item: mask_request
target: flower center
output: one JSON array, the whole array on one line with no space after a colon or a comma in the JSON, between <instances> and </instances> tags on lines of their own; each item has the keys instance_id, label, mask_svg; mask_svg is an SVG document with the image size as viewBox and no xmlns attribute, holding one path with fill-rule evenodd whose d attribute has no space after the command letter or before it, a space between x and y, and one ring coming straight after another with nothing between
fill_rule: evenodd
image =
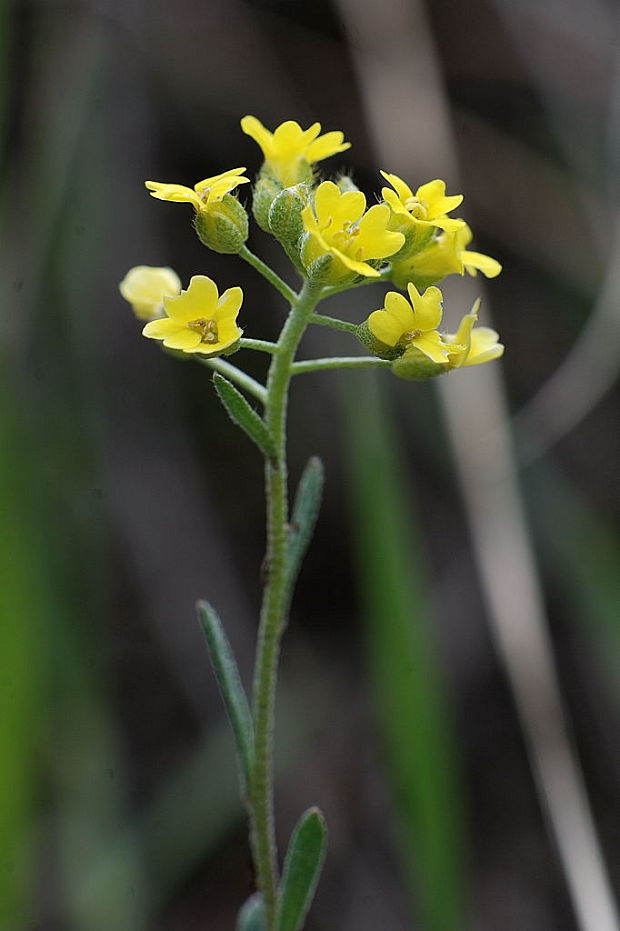
<instances>
[{"instance_id":1,"label":"flower center","mask_svg":"<svg viewBox=\"0 0 620 931\"><path fill-rule=\"evenodd\" d=\"M186 324L191 329L197 331L201 336L201 342L209 344L217 343L219 338L217 322L213 319L199 318Z\"/></svg>"},{"instance_id":2,"label":"flower center","mask_svg":"<svg viewBox=\"0 0 620 931\"><path fill-rule=\"evenodd\" d=\"M421 336L423 331L419 329L414 329L416 330L411 330L404 333L401 338L401 342L405 343L409 343Z\"/></svg>"},{"instance_id":3,"label":"flower center","mask_svg":"<svg viewBox=\"0 0 620 931\"><path fill-rule=\"evenodd\" d=\"M406 199L404 205L414 218L424 220L428 218L429 209L427 202L414 196Z\"/></svg>"},{"instance_id":4,"label":"flower center","mask_svg":"<svg viewBox=\"0 0 620 931\"><path fill-rule=\"evenodd\" d=\"M334 247L345 254L355 258L360 258L362 251L361 247L355 250L351 249L355 244L355 240L360 231L357 225L351 221L342 222L341 229L330 230L328 237ZM333 221L331 216L321 229L323 233L327 232Z\"/></svg>"}]
</instances>

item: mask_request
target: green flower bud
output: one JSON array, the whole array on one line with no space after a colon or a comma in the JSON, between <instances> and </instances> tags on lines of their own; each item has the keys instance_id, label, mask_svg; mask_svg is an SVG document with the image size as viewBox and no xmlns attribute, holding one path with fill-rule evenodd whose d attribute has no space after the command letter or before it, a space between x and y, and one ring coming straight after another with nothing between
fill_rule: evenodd
<instances>
[{"instance_id":1,"label":"green flower bud","mask_svg":"<svg viewBox=\"0 0 620 931\"><path fill-rule=\"evenodd\" d=\"M275 179L261 172L253 190L253 202L252 206L253 214L260 228L267 232L271 232L269 224L269 211L273 202L282 191L283 187L281 183Z\"/></svg>"},{"instance_id":2,"label":"green flower bud","mask_svg":"<svg viewBox=\"0 0 620 931\"><path fill-rule=\"evenodd\" d=\"M391 347L380 341L374 336L368 325L367 320L358 325L356 333L357 337L364 347L379 358L391 361L399 358L404 353L404 348L399 346Z\"/></svg>"},{"instance_id":3,"label":"green flower bud","mask_svg":"<svg viewBox=\"0 0 620 931\"><path fill-rule=\"evenodd\" d=\"M435 363L419 350L414 347L410 347L406 352L393 362L391 369L394 375L409 380L426 380L441 374L449 370L449 366L444 364Z\"/></svg>"},{"instance_id":4,"label":"green flower bud","mask_svg":"<svg viewBox=\"0 0 620 931\"><path fill-rule=\"evenodd\" d=\"M226 193L220 201L209 205L208 210L197 210L194 219L194 226L198 236L203 244L214 251L221 253L235 254L239 252L247 239L249 233L247 213L236 197Z\"/></svg>"},{"instance_id":5,"label":"green flower bud","mask_svg":"<svg viewBox=\"0 0 620 931\"><path fill-rule=\"evenodd\" d=\"M303 272L303 268L300 258L300 239L304 231L301 213L309 200L310 190L306 184L300 184L281 190L272 202L269 211L269 226L270 230L283 247L288 255L299 270Z\"/></svg>"}]
</instances>

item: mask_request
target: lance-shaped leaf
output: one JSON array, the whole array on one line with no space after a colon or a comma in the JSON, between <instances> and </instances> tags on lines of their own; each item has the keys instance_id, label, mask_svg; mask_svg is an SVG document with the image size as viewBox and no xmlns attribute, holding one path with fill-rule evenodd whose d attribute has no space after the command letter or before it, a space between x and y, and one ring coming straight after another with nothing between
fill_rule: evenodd
<instances>
[{"instance_id":1,"label":"lance-shaped leaf","mask_svg":"<svg viewBox=\"0 0 620 931\"><path fill-rule=\"evenodd\" d=\"M242 429L248 435L269 460L277 460L277 453L275 443L264 421L250 405L244 396L234 387L232 383L217 372L213 377L214 385L217 393L232 421Z\"/></svg>"},{"instance_id":2,"label":"lance-shaped leaf","mask_svg":"<svg viewBox=\"0 0 620 931\"><path fill-rule=\"evenodd\" d=\"M277 931L301 931L313 899L325 856L327 835L325 822L322 813L316 808L311 808L301 816L293 833L285 861L278 900Z\"/></svg>"},{"instance_id":3,"label":"lance-shaped leaf","mask_svg":"<svg viewBox=\"0 0 620 931\"><path fill-rule=\"evenodd\" d=\"M289 586L293 585L310 542L316 524L321 502L324 479L324 470L321 460L317 457L311 457L301 477L298 488L293 509L289 535L289 547L287 571L287 579Z\"/></svg>"},{"instance_id":4,"label":"lance-shaped leaf","mask_svg":"<svg viewBox=\"0 0 620 931\"><path fill-rule=\"evenodd\" d=\"M266 931L266 920L264 904L260 893L254 893L243 905L238 915L236 926L236 931Z\"/></svg>"},{"instance_id":5,"label":"lance-shaped leaf","mask_svg":"<svg viewBox=\"0 0 620 931\"><path fill-rule=\"evenodd\" d=\"M248 786L253 760L254 737L252 719L246 695L241 682L236 662L229 642L225 634L219 617L213 607L207 601L198 601L197 606L198 616L207 642L211 661L232 727L236 744L242 778L242 786L245 792Z\"/></svg>"}]
</instances>

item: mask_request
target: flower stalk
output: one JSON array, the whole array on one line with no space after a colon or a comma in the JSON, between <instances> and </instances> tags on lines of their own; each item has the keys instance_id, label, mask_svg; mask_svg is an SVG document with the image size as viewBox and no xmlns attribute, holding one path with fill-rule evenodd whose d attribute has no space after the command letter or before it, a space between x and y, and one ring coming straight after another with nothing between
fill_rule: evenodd
<instances>
[{"instance_id":1,"label":"flower stalk","mask_svg":"<svg viewBox=\"0 0 620 931\"><path fill-rule=\"evenodd\" d=\"M213 371L214 388L228 415L264 455L266 506L265 582L258 629L251 706L248 702L225 631L214 607L204 600L198 603L198 613L237 745L242 793L250 821L250 840L258 890L240 910L237 931L302 931L326 852L326 827L321 813L313 808L302 814L290 842L281 878L276 842L274 800L274 748L275 706L280 649L295 580L314 529L322 493L323 469L319 458L311 458L301 478L291 515L288 490L287 423L290 383L295 375L337 369L384 368L413 381L498 358L504 350L494 330L476 326L478 304L464 317L456 334L440 333L442 294L435 286L420 294L415 283L422 271L436 280L451 272L497 274L500 266L491 258L464 250L471 235L464 222L445 216L461 203L460 195L446 197L443 181L435 180L414 190L395 175L382 174L394 189L383 188L384 201L367 209L366 196L349 183L315 180L313 165L350 147L339 130L322 134L318 122L305 130L290 120L271 133L254 116L242 119L242 129L260 145L265 159L254 188L253 213L262 229L273 234L304 281L298 293L246 246L249 218L235 191L248 181L240 167L198 182L194 187L157 182L145 182L152 196L163 201L189 203L194 209L194 227L202 243L215 252L239 255L283 297L290 308L276 343L244 335L237 322L244 296L239 286L220 293L215 282L203 275L194 276L185 292L172 269L140 266L131 270L119 286L144 326L143 336L160 341L171 356L188 356ZM320 300L366 284L390 281L408 292L409 300L393 291L385 295L384 306L357 324L314 312ZM299 345L310 324L336 329L362 343L372 355L296 360ZM266 386L224 358L247 349L270 356ZM242 392L263 406L259 413Z\"/></svg>"}]
</instances>

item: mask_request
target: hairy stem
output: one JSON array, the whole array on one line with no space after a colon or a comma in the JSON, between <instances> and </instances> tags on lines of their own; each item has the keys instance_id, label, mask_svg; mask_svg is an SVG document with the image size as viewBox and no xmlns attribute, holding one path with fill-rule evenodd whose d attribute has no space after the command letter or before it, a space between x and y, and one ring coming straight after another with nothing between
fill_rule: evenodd
<instances>
[{"instance_id":1,"label":"hairy stem","mask_svg":"<svg viewBox=\"0 0 620 931\"><path fill-rule=\"evenodd\" d=\"M251 786L252 842L259 887L265 902L267 931L274 931L277 899L278 870L274 823L273 744L276 684L281 636L285 627L289 594L287 580L288 500L287 480L286 427L288 396L293 359L311 313L319 298L321 288L307 282L292 304L291 312L280 335L277 354L273 357L268 378L265 420L276 444L277 460L266 464L267 530L266 580L258 637L254 676L253 711L255 734L255 755Z\"/></svg>"},{"instance_id":2,"label":"hairy stem","mask_svg":"<svg viewBox=\"0 0 620 931\"><path fill-rule=\"evenodd\" d=\"M314 313L310 315L309 321L310 323L327 327L356 335L358 329L357 325L321 314Z\"/></svg>"},{"instance_id":3,"label":"hairy stem","mask_svg":"<svg viewBox=\"0 0 620 931\"><path fill-rule=\"evenodd\" d=\"M264 386L242 370L221 358L201 358L198 354L194 354L193 358L198 362L216 371L238 385L264 404L267 402L267 390Z\"/></svg>"},{"instance_id":4,"label":"hairy stem","mask_svg":"<svg viewBox=\"0 0 620 931\"><path fill-rule=\"evenodd\" d=\"M283 279L259 258L255 255L244 245L238 254L256 270L279 291L286 300L293 306L297 300L298 295Z\"/></svg>"},{"instance_id":5,"label":"hairy stem","mask_svg":"<svg viewBox=\"0 0 620 931\"><path fill-rule=\"evenodd\" d=\"M389 361L383 360L373 356L360 356L356 357L330 357L294 362L291 366L291 374L294 375L332 369L355 369L372 367L377 368L384 367L389 367L393 364Z\"/></svg>"}]
</instances>

